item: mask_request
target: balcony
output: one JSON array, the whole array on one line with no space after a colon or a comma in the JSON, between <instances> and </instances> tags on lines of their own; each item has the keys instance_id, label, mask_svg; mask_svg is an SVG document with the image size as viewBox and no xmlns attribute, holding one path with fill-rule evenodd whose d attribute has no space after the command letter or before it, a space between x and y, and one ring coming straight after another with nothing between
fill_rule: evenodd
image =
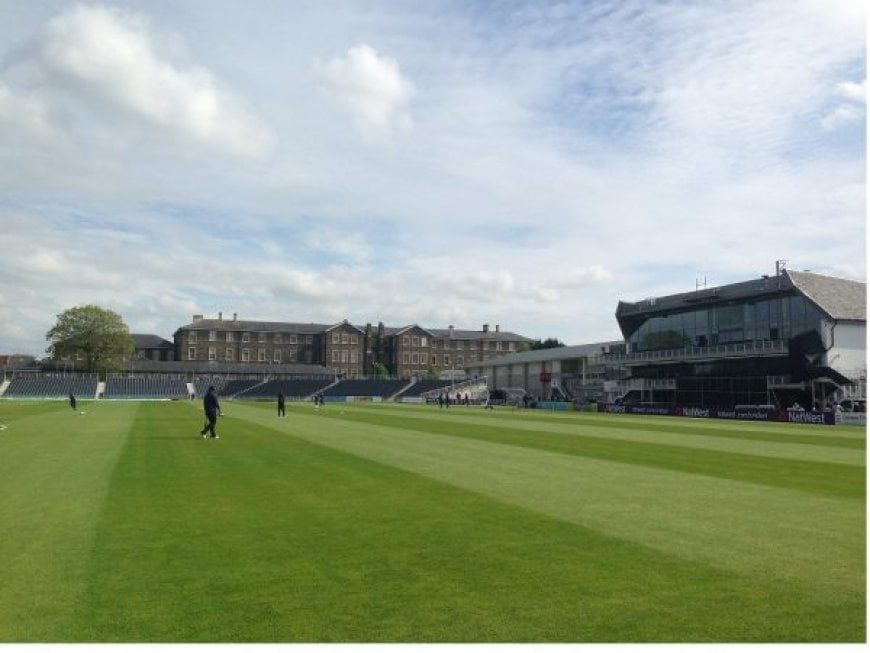
<instances>
[{"instance_id":1,"label":"balcony","mask_svg":"<svg viewBox=\"0 0 870 653\"><path fill-rule=\"evenodd\" d=\"M759 340L750 342L702 347L691 347L663 350L648 351L624 354L608 354L604 355L608 362L613 362L628 366L656 363L715 360L735 358L783 356L788 354L788 343L783 340Z\"/></svg>"}]
</instances>

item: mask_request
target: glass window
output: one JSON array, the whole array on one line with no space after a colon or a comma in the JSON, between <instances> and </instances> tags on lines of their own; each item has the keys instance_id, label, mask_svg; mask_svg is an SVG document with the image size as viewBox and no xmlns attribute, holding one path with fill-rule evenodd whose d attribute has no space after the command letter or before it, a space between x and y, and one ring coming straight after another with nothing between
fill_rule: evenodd
<instances>
[{"instance_id":1,"label":"glass window","mask_svg":"<svg viewBox=\"0 0 870 653\"><path fill-rule=\"evenodd\" d=\"M217 339L217 333L214 329L209 331L209 335L208 337L209 341L216 341Z\"/></svg>"},{"instance_id":2,"label":"glass window","mask_svg":"<svg viewBox=\"0 0 870 653\"><path fill-rule=\"evenodd\" d=\"M209 347L208 350L208 361L212 361L216 360L216 348L214 347Z\"/></svg>"},{"instance_id":3,"label":"glass window","mask_svg":"<svg viewBox=\"0 0 870 653\"><path fill-rule=\"evenodd\" d=\"M189 347L188 350L188 360L196 360L196 348L194 347Z\"/></svg>"}]
</instances>

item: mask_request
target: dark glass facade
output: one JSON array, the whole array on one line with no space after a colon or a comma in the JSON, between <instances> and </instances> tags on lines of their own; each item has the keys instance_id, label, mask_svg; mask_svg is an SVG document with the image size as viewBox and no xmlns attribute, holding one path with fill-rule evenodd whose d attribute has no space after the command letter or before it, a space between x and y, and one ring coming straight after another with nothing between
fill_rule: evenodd
<instances>
[{"instance_id":1,"label":"dark glass facade","mask_svg":"<svg viewBox=\"0 0 870 653\"><path fill-rule=\"evenodd\" d=\"M804 296L791 296L751 300L746 302L677 312L648 318L627 338L632 353L688 347L700 347L768 340L788 340L797 335L808 331L825 332L822 326L825 319L821 311Z\"/></svg>"}]
</instances>

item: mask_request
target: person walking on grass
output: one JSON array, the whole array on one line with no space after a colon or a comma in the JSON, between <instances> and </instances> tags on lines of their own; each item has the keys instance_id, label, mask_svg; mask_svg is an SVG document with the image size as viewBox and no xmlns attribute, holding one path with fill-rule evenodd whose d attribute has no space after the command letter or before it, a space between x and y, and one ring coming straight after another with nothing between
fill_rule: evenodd
<instances>
[{"instance_id":1,"label":"person walking on grass","mask_svg":"<svg viewBox=\"0 0 870 653\"><path fill-rule=\"evenodd\" d=\"M220 413L220 405L214 387L210 386L206 394L203 399L203 405L206 421L200 434L204 438L208 437L206 433L210 433L210 437L216 439L220 439L215 430L217 418Z\"/></svg>"},{"instance_id":2,"label":"person walking on grass","mask_svg":"<svg viewBox=\"0 0 870 653\"><path fill-rule=\"evenodd\" d=\"M77 404L76 399L73 393L69 393L69 403L72 410L75 411L77 408Z\"/></svg>"},{"instance_id":3,"label":"person walking on grass","mask_svg":"<svg viewBox=\"0 0 870 653\"><path fill-rule=\"evenodd\" d=\"M277 396L278 414L279 417L282 417L286 415L285 408L285 398L283 392L279 391Z\"/></svg>"}]
</instances>

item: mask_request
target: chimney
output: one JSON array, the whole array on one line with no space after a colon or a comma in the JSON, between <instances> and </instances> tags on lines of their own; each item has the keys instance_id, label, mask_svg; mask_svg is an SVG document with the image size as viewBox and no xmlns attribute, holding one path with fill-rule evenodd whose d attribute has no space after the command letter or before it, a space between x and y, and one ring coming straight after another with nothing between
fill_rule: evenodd
<instances>
[{"instance_id":1,"label":"chimney","mask_svg":"<svg viewBox=\"0 0 870 653\"><path fill-rule=\"evenodd\" d=\"M448 337L451 338L453 337L454 333L454 327L453 325L449 325L448 330Z\"/></svg>"},{"instance_id":2,"label":"chimney","mask_svg":"<svg viewBox=\"0 0 870 653\"><path fill-rule=\"evenodd\" d=\"M192 317L192 322L194 323L198 323L202 321L203 319L203 315L201 314L194 314Z\"/></svg>"},{"instance_id":3,"label":"chimney","mask_svg":"<svg viewBox=\"0 0 870 653\"><path fill-rule=\"evenodd\" d=\"M219 312L218 315L218 321L222 321L222 312Z\"/></svg>"},{"instance_id":4,"label":"chimney","mask_svg":"<svg viewBox=\"0 0 870 653\"><path fill-rule=\"evenodd\" d=\"M233 315L233 321L236 322L238 321L238 314L234 312Z\"/></svg>"},{"instance_id":5,"label":"chimney","mask_svg":"<svg viewBox=\"0 0 870 653\"><path fill-rule=\"evenodd\" d=\"M500 325L496 324L495 327L495 331L497 334L500 330Z\"/></svg>"},{"instance_id":6,"label":"chimney","mask_svg":"<svg viewBox=\"0 0 870 653\"><path fill-rule=\"evenodd\" d=\"M489 324L483 324L482 329L483 333L488 333L489 331Z\"/></svg>"}]
</instances>

